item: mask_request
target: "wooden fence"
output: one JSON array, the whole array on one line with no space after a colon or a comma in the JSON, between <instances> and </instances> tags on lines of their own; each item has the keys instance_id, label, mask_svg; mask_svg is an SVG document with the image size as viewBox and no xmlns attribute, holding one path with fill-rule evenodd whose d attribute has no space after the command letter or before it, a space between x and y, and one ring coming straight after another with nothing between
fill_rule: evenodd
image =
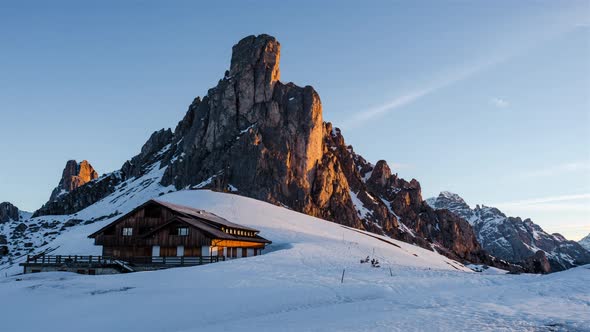
<instances>
[{"instance_id":1,"label":"wooden fence","mask_svg":"<svg viewBox=\"0 0 590 332\"><path fill-rule=\"evenodd\" d=\"M119 265L121 261L133 266L149 266L154 265L177 266L190 266L208 264L226 260L224 256L205 256L187 257L183 256L179 257L139 257L123 258L99 256L69 255L27 255L27 259L25 264L30 265L53 266L51 265L95 265L99 266L112 265Z\"/></svg>"}]
</instances>

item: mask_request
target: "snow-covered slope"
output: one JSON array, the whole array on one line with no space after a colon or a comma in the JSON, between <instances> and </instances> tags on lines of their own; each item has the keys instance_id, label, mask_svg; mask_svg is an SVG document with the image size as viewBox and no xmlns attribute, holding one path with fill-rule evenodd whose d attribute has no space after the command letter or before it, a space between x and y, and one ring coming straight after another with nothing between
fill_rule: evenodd
<instances>
[{"instance_id":1,"label":"snow-covered slope","mask_svg":"<svg viewBox=\"0 0 590 332\"><path fill-rule=\"evenodd\" d=\"M79 331L82 326L85 331L226 331L230 330L261 331L362 331L531 330L582 330L590 324L586 306L590 301L590 271L585 267L547 276L533 275L510 275L471 273L462 265L435 253L409 244L348 228L266 203L235 195L197 190L170 193L158 199L206 209L230 220L260 229L262 235L274 241L264 255L202 266L120 275L87 276L64 273L41 273L0 279L0 297L5 305L0 312L0 329L8 331ZM61 245L56 251L87 253L97 249L85 236L111 221L107 219L90 224L74 226L60 234L52 245ZM113 202L102 202L103 206L95 206L80 212L78 216L90 216ZM366 256L377 257L381 262L381 269L359 262ZM119 204L121 210L131 209L125 204ZM25 319L24 313L36 319ZM127 204L136 204L131 198Z\"/></svg>"},{"instance_id":2,"label":"snow-covered slope","mask_svg":"<svg viewBox=\"0 0 590 332\"><path fill-rule=\"evenodd\" d=\"M332 260L343 260L340 264L344 267L350 263L356 263L367 256L378 258L384 264L392 264L425 268L470 271L461 264L438 254L400 241L346 227L302 214L280 207L238 195L218 193L206 190L185 190L158 197L158 199L208 210L232 221L262 230L260 234L274 242L268 250L273 251L286 249L304 245L309 256L303 259ZM95 246L87 236L114 220L117 216L87 224L82 223L65 230L45 247L56 248L52 253L57 254L100 255L101 247ZM117 198L109 197L79 212L75 217L81 220L90 220L111 211L127 212L167 189L162 187L157 187L150 190L144 189L140 195ZM13 273L21 270L14 265L9 271ZM73 216L61 216L65 221Z\"/></svg>"},{"instance_id":3,"label":"snow-covered slope","mask_svg":"<svg viewBox=\"0 0 590 332\"><path fill-rule=\"evenodd\" d=\"M579 241L578 242L579 244L587 250L590 251L590 234L588 234L588 235Z\"/></svg>"},{"instance_id":4,"label":"snow-covered slope","mask_svg":"<svg viewBox=\"0 0 590 332\"><path fill-rule=\"evenodd\" d=\"M81 211L71 215L51 215L36 217L32 217L31 213L21 212L21 220L0 224L0 234L7 238L9 254L5 256L0 256L0 274L19 272L18 264L26 259L27 254L42 252L80 254L101 254L100 248L96 248L90 245L91 241L84 234L89 229L97 229L101 226L111 222L119 216L131 210L137 206L150 199L171 191L176 190L172 187L165 187L159 184L162 175L166 168L156 163L147 172L144 176L130 179L119 184L115 189L114 193Z\"/></svg>"},{"instance_id":5,"label":"snow-covered slope","mask_svg":"<svg viewBox=\"0 0 590 332\"><path fill-rule=\"evenodd\" d=\"M557 271L573 267L578 265L590 263L590 253L574 241L569 241L559 234L548 234L541 227L530 220L507 216L497 208L477 205L473 210L459 195L448 192L441 192L438 197L425 200L429 205L437 209L446 209L468 221L473 227L482 247L496 257L515 263L521 262L530 257L540 250L544 252L551 266L552 271Z\"/></svg>"}]
</instances>

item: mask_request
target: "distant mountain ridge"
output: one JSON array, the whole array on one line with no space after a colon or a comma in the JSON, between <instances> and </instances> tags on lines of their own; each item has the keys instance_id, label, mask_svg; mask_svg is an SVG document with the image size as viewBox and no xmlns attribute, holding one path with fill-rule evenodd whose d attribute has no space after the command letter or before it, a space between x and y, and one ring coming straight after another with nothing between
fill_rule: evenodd
<instances>
[{"instance_id":1,"label":"distant mountain ridge","mask_svg":"<svg viewBox=\"0 0 590 332\"><path fill-rule=\"evenodd\" d=\"M542 251L546 256L552 271L558 271L581 265L590 263L590 253L576 242L567 240L561 234L549 234L531 220L518 217L508 217L497 208L477 205L473 210L459 195L448 192L441 192L438 197L426 199L428 204L437 209L445 209L450 211L466 220L473 226L479 242L485 250L494 256L510 262L517 263L522 262L534 256L538 251Z\"/></svg>"},{"instance_id":2,"label":"distant mountain ridge","mask_svg":"<svg viewBox=\"0 0 590 332\"><path fill-rule=\"evenodd\" d=\"M581 239L578 243L587 250L590 251L590 234L588 234L588 235Z\"/></svg>"}]
</instances>

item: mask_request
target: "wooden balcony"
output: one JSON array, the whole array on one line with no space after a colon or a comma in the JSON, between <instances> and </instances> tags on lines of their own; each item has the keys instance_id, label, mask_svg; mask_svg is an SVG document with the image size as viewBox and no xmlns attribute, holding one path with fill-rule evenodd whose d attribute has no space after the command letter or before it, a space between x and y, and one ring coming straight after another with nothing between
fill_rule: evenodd
<instances>
[{"instance_id":1,"label":"wooden balcony","mask_svg":"<svg viewBox=\"0 0 590 332\"><path fill-rule=\"evenodd\" d=\"M24 266L33 266L44 267L52 266L57 267L61 266L86 268L97 267L121 267L128 272L132 272L134 267L148 267L161 268L187 266L192 266L208 264L226 260L225 256L205 256L189 257L185 256L177 257L139 257L123 258L99 256L61 255L27 255L27 261L19 265Z\"/></svg>"}]
</instances>

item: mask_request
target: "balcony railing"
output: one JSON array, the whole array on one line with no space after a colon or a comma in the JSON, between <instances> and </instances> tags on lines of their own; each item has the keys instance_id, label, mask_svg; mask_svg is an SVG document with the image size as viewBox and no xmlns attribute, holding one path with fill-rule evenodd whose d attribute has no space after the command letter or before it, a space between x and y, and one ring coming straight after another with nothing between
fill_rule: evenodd
<instances>
[{"instance_id":1,"label":"balcony railing","mask_svg":"<svg viewBox=\"0 0 590 332\"><path fill-rule=\"evenodd\" d=\"M122 263L132 266L152 266L156 265L167 266L190 266L208 264L226 260L225 256L200 256L190 257L186 256L174 257L129 257L125 258L98 256L69 255L27 255L27 261L21 265L59 266L63 265L68 266L96 266L119 265Z\"/></svg>"}]
</instances>

